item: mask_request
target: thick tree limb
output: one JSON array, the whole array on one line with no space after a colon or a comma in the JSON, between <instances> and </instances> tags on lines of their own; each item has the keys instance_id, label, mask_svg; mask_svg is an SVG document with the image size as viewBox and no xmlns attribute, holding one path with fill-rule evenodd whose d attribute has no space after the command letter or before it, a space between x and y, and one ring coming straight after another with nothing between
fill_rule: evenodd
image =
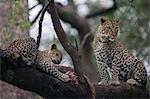
<instances>
[{"instance_id":1,"label":"thick tree limb","mask_svg":"<svg viewBox=\"0 0 150 99\"><path fill-rule=\"evenodd\" d=\"M38 93L41 96L47 98L86 98L91 97L91 93L92 92L84 85L87 83L81 83L77 86L72 83L73 82L67 83L65 83L54 77L40 70L37 70L33 68L27 67L18 66L8 62L7 59L0 57L1 58L0 63L0 69L1 80L3 80L21 88L24 89ZM149 94L150 92L145 89L142 89L138 87L129 85L127 83L123 82L120 82L122 83L118 86L102 86L94 85L96 86L91 85L90 87L92 87L91 89L93 90L93 86L95 90L95 91L92 91L93 92L92 95L95 95L96 93L96 99L105 98L149 98ZM72 68L66 67L58 67L59 70L63 72L65 72L69 70L72 70ZM84 77L89 84L90 84L88 78Z\"/></svg>"},{"instance_id":2,"label":"thick tree limb","mask_svg":"<svg viewBox=\"0 0 150 99\"><path fill-rule=\"evenodd\" d=\"M95 88L88 77L84 74L83 75L87 84L90 89L91 93L93 99L95 99L96 94L95 89Z\"/></svg>"},{"instance_id":3,"label":"thick tree limb","mask_svg":"<svg viewBox=\"0 0 150 99\"><path fill-rule=\"evenodd\" d=\"M80 49L79 47L80 51L84 48L84 44L89 41L87 40L92 36L92 33L89 33L85 35L80 45Z\"/></svg>"},{"instance_id":4,"label":"thick tree limb","mask_svg":"<svg viewBox=\"0 0 150 99\"><path fill-rule=\"evenodd\" d=\"M47 98L87 98L89 94L86 90L85 92L86 88L85 85L82 83L79 84L79 86L75 86L74 84L70 83L65 83L46 73L39 70L36 70L32 68L26 67L18 68L14 68L13 64L7 62L5 63L1 63L1 73L2 77L1 79L10 83L23 89L24 89L38 93L41 96ZM149 93L147 90L139 88L139 87L129 85L123 82L121 82L121 85L117 86L99 86L95 85L94 88L96 89L95 94L96 92L96 99L105 98L149 98ZM4 73L2 73L6 67L6 66L9 67L9 71L11 70L13 73L13 75L10 75L8 71L8 67ZM11 67L13 68L10 68Z\"/></svg>"},{"instance_id":5,"label":"thick tree limb","mask_svg":"<svg viewBox=\"0 0 150 99\"><path fill-rule=\"evenodd\" d=\"M96 97L100 97L111 98L148 98L150 94L149 94L150 92L148 90L144 89L142 89L136 86L128 85L128 84L124 82L120 82L122 83L118 86L99 86L95 85L96 93Z\"/></svg>"},{"instance_id":6,"label":"thick tree limb","mask_svg":"<svg viewBox=\"0 0 150 99\"><path fill-rule=\"evenodd\" d=\"M55 8L54 0L51 0L51 2L48 9L50 10L48 10L51 14L51 16L54 28L59 39L64 48L72 58L74 65L75 71L79 77L80 81L83 81L82 70L80 70L81 64L80 56L77 50L77 48L70 43L63 29L59 20L59 17Z\"/></svg>"},{"instance_id":7,"label":"thick tree limb","mask_svg":"<svg viewBox=\"0 0 150 99\"><path fill-rule=\"evenodd\" d=\"M89 97L90 93L84 83L80 83L77 87L74 83L71 82L69 83L65 83L54 77L40 70L36 70L33 68L28 67L24 67L18 66L8 62L7 60L3 59L2 58L1 65L1 79L10 83L23 89L24 89L35 92L42 96L42 97L49 98L80 98L85 98ZM60 67L59 70L63 70L64 70L65 73L64 67L63 69L60 69L63 67ZM20 67L22 68L17 68ZM70 69L72 68L67 68Z\"/></svg>"},{"instance_id":8,"label":"thick tree limb","mask_svg":"<svg viewBox=\"0 0 150 99\"><path fill-rule=\"evenodd\" d=\"M32 98L37 99L41 99L42 97L32 92L26 91L22 89L18 88L7 83L0 80L0 98L3 99L34 99Z\"/></svg>"}]
</instances>

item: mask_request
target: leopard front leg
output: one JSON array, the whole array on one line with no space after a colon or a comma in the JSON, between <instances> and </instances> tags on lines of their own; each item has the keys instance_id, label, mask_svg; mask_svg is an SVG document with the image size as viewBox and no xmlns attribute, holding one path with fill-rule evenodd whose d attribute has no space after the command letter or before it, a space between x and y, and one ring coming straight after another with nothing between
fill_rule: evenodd
<instances>
[{"instance_id":1,"label":"leopard front leg","mask_svg":"<svg viewBox=\"0 0 150 99\"><path fill-rule=\"evenodd\" d=\"M116 62L119 60L115 61L115 58L112 62L112 66L110 72L111 70L111 77L109 81L109 85L119 85L120 84L118 74L119 76L119 70L120 70L119 66L119 62Z\"/></svg>"},{"instance_id":2,"label":"leopard front leg","mask_svg":"<svg viewBox=\"0 0 150 99\"><path fill-rule=\"evenodd\" d=\"M63 73L61 72L56 68L52 66L51 66L46 62L42 64L39 64L38 68L39 68L53 76L59 79L64 82L69 82L71 80L68 74Z\"/></svg>"},{"instance_id":3,"label":"leopard front leg","mask_svg":"<svg viewBox=\"0 0 150 99\"><path fill-rule=\"evenodd\" d=\"M110 78L109 83L109 85L119 85L120 83L118 76L119 72L116 68L112 68L111 70L112 78Z\"/></svg>"},{"instance_id":4,"label":"leopard front leg","mask_svg":"<svg viewBox=\"0 0 150 99\"><path fill-rule=\"evenodd\" d=\"M108 67L106 63L102 62L97 62L100 75L100 77L101 81L97 83L99 84L97 85L103 85L108 86L108 81L109 77L108 73L109 74L107 71L107 67Z\"/></svg>"}]
</instances>

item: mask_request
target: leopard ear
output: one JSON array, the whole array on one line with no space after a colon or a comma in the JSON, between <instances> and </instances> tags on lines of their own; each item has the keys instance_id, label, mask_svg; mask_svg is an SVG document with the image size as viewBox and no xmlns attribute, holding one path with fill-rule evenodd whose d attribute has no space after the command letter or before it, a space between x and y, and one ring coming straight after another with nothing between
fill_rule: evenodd
<instances>
[{"instance_id":1,"label":"leopard ear","mask_svg":"<svg viewBox=\"0 0 150 99\"><path fill-rule=\"evenodd\" d=\"M101 24L102 24L106 22L107 18L106 17L102 17L100 18Z\"/></svg>"},{"instance_id":2,"label":"leopard ear","mask_svg":"<svg viewBox=\"0 0 150 99\"><path fill-rule=\"evenodd\" d=\"M56 44L52 44L51 46L51 50L56 49L57 49L57 45Z\"/></svg>"}]
</instances>

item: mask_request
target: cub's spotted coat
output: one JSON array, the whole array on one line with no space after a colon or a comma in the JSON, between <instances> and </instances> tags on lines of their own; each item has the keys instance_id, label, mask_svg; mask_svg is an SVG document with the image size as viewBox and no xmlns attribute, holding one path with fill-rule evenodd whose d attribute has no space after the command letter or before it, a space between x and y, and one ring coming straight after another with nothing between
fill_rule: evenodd
<instances>
[{"instance_id":1,"label":"cub's spotted coat","mask_svg":"<svg viewBox=\"0 0 150 99\"><path fill-rule=\"evenodd\" d=\"M146 86L147 80L147 75L146 70L143 64L140 60L135 58L117 39L118 27L119 21L118 19L110 20L106 18L102 17L104 18L101 18L101 24L98 28L95 34L93 44L94 51L97 63L99 69L100 77L101 81L97 84L104 85L119 85L120 83L119 79L120 80L127 81L127 83L134 85L141 86Z\"/></svg>"},{"instance_id":2,"label":"cub's spotted coat","mask_svg":"<svg viewBox=\"0 0 150 99\"><path fill-rule=\"evenodd\" d=\"M62 58L62 54L60 50L58 50L56 45L54 44L50 47L52 48L45 51L40 51L37 49L37 45L34 39L30 37L31 38L25 38L16 40L10 44L4 49L0 48L0 53L1 57L7 58L9 61L14 63L15 65L19 60L19 63L18 64L31 66L35 64L36 64L37 68L39 68L48 73L61 80L65 82L67 82L71 79L70 78L67 74L62 73L56 69L56 68L51 65L54 64L59 64L61 62Z\"/></svg>"}]
</instances>

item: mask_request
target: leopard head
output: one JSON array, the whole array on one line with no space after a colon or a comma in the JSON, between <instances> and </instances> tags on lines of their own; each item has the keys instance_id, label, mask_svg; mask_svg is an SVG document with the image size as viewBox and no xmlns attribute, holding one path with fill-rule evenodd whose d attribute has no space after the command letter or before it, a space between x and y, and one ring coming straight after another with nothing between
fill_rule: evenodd
<instances>
[{"instance_id":1,"label":"leopard head","mask_svg":"<svg viewBox=\"0 0 150 99\"><path fill-rule=\"evenodd\" d=\"M101 24L96 32L96 35L98 39L96 39L102 43L109 43L114 42L117 37L118 30L119 20L117 19L110 20L104 17L103 17L100 19L101 23Z\"/></svg>"},{"instance_id":2,"label":"leopard head","mask_svg":"<svg viewBox=\"0 0 150 99\"><path fill-rule=\"evenodd\" d=\"M61 64L60 63L62 60L62 53L58 48L57 50L57 45L56 44L52 44L50 52L50 56L53 63L57 64Z\"/></svg>"}]
</instances>

